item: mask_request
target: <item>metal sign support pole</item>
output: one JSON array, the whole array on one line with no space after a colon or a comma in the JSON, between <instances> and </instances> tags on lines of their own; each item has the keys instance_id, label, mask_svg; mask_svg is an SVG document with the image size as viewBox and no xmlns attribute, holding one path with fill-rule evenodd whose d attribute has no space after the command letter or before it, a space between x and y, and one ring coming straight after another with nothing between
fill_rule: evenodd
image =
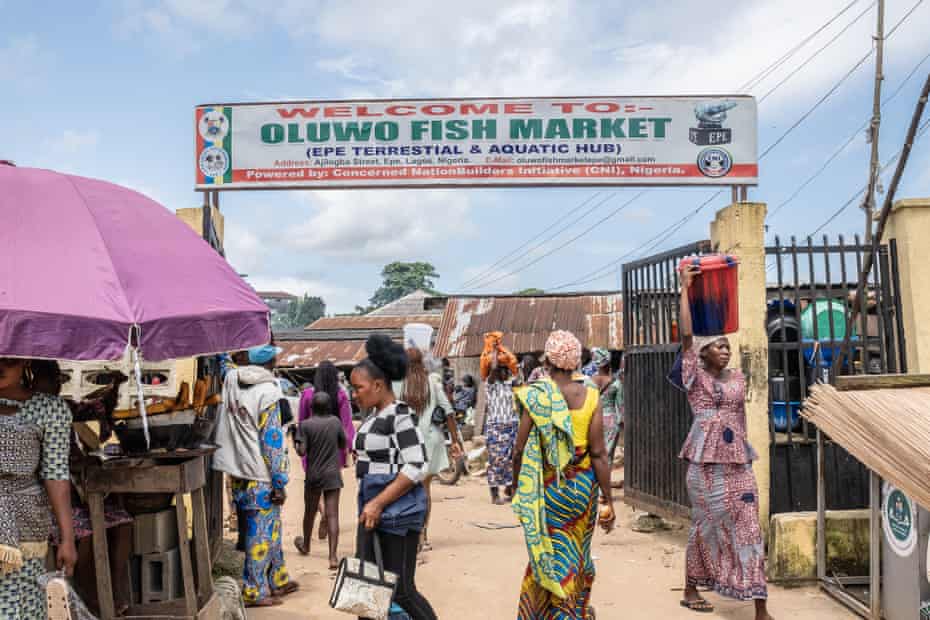
<instances>
[{"instance_id":1,"label":"metal sign support pole","mask_svg":"<svg viewBox=\"0 0 930 620\"><path fill-rule=\"evenodd\" d=\"M870 603L871 619L876 620L881 620L882 616L881 597L881 571L882 563L881 552L882 542L881 507L882 503L881 490L881 480L878 474L870 470Z\"/></svg>"}]
</instances>

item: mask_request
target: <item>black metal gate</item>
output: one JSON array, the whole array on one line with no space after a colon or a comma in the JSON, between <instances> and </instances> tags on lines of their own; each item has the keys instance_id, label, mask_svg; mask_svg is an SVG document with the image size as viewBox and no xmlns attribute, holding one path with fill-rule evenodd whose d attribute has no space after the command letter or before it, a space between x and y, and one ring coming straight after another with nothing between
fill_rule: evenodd
<instances>
[{"instance_id":1,"label":"black metal gate","mask_svg":"<svg viewBox=\"0 0 930 620\"><path fill-rule=\"evenodd\" d=\"M834 356L841 356L840 374L889 373L906 372L904 337L901 319L896 242L881 246L868 281L867 295L857 301L855 294L864 256L872 250L857 237L850 244L841 236L833 243L825 236L817 244L809 237L800 244L792 237L786 245L776 236L774 246L766 247L768 308L766 323L769 340L769 416L771 443L771 513L816 510L816 429L797 414L813 382L834 382ZM869 500L869 472L844 450L827 439L824 449L827 509L866 508ZM848 316L853 303L860 303L860 318L853 330L851 352L841 352Z\"/></svg>"},{"instance_id":2,"label":"black metal gate","mask_svg":"<svg viewBox=\"0 0 930 620\"><path fill-rule=\"evenodd\" d=\"M625 466L624 499L639 508L664 516L687 516L690 512L685 483L685 466L676 456L690 428L691 415L685 395L675 388L665 379L679 351L678 337L679 287L677 269L679 261L685 257L710 252L710 241L702 241L623 266L625 432L624 436Z\"/></svg>"},{"instance_id":3,"label":"black metal gate","mask_svg":"<svg viewBox=\"0 0 930 620\"><path fill-rule=\"evenodd\" d=\"M785 245L776 237L773 246L766 248L767 310L766 323L769 340L769 409L771 481L770 513L816 510L816 429L798 414L811 383L836 379L831 368L834 355L843 355L839 374L906 372L904 333L901 320L896 243L880 246L864 299L855 300L856 285L864 256L871 249L856 237L850 244L841 236L833 243L826 237L816 243L810 238L800 244L793 238ZM676 456L692 422L687 400L665 378L679 350L677 326L679 303L677 264L683 257L710 252L711 242L702 241L623 266L625 365L625 499L636 507L665 516L683 516L690 512L685 485L685 466ZM869 498L868 471L845 451L828 440L824 447L828 509L866 508ZM860 303L860 319L854 329L850 353L840 352L852 303Z\"/></svg>"}]
</instances>

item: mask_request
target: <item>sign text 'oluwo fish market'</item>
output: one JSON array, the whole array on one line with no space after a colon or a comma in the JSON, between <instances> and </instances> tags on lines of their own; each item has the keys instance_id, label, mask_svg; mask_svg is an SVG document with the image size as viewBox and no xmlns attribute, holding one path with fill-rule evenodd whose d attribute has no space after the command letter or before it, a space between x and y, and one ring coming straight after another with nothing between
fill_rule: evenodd
<instances>
[{"instance_id":1,"label":"sign text 'oluwo fish market'","mask_svg":"<svg viewBox=\"0 0 930 620\"><path fill-rule=\"evenodd\" d=\"M756 185L758 178L756 101L748 96L715 96L711 97L636 97L337 101L202 105L195 108L197 189L414 187L457 186Z\"/></svg>"}]
</instances>

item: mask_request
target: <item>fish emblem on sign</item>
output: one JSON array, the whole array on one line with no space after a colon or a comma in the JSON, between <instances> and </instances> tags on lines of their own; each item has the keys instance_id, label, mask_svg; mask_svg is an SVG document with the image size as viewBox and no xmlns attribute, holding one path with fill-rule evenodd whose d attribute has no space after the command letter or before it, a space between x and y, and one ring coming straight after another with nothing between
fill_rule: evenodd
<instances>
[{"instance_id":1,"label":"fish emblem on sign","mask_svg":"<svg viewBox=\"0 0 930 620\"><path fill-rule=\"evenodd\" d=\"M699 146L708 146L728 144L732 141L732 129L724 127L727 116L727 112L738 106L736 102L729 101L711 102L698 103L694 109L695 116L698 121L698 126L689 129L689 141Z\"/></svg>"}]
</instances>

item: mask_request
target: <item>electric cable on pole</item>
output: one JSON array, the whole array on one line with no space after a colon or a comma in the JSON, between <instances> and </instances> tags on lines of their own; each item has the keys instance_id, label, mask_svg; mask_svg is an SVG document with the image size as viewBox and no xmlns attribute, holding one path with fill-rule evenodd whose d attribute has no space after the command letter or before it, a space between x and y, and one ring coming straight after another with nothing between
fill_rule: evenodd
<instances>
[{"instance_id":1,"label":"electric cable on pole","mask_svg":"<svg viewBox=\"0 0 930 620\"><path fill-rule=\"evenodd\" d=\"M875 79L873 98L873 112L869 130L869 139L871 146L868 186L863 205L865 213L866 222L864 239L867 244L872 242L872 234L876 186L879 172L879 136L881 120L881 91L883 78L884 9L885 5L884 0L878 0L877 9L877 25L875 39L876 54Z\"/></svg>"}]
</instances>

